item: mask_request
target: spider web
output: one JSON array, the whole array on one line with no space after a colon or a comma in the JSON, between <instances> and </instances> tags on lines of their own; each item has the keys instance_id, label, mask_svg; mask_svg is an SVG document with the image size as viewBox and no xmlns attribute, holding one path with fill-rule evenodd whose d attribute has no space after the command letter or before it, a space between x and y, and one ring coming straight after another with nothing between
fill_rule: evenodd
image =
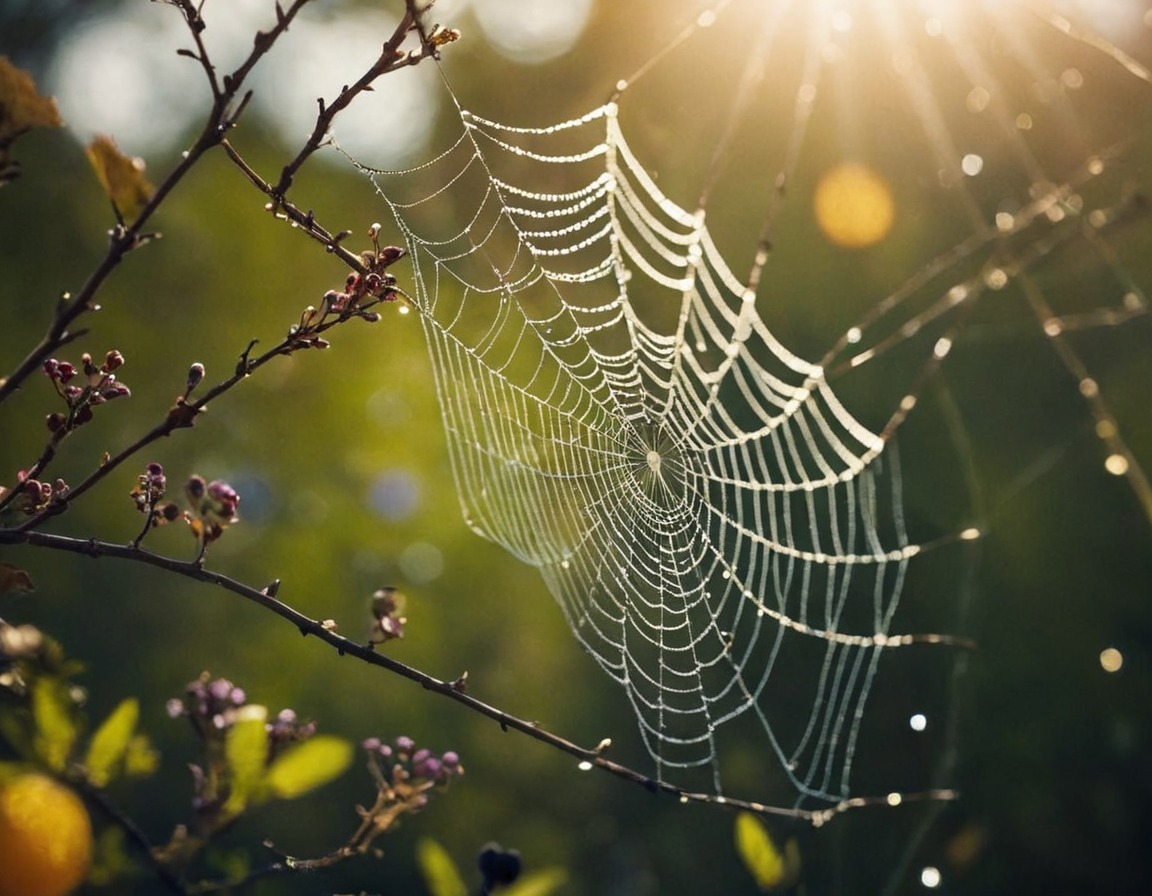
<instances>
[{"instance_id":1,"label":"spider web","mask_svg":"<svg viewBox=\"0 0 1152 896\"><path fill-rule=\"evenodd\" d=\"M626 693L661 781L704 767L722 794L719 737L726 726L752 724L797 800L839 805L852 796L851 775L865 709L883 656L913 643L958 643L959 638L901 633L893 626L911 563L928 547L980 537L969 527L925 545L906 531L896 434L957 339L965 316L981 296L1019 282L1039 322L1076 378L1096 420L1116 422L1100 396L1082 388L1088 371L1062 335L1078 321L1055 314L1030 273L1068 241L1088 241L1122 285L1122 302L1078 319L1083 326L1105 325L1146 312L1144 293L1109 253L1103 234L1125 211L1120 203L1086 208L1082 190L1112 164L1108 150L1080 154L1077 165L1059 178L1007 126L1026 178L1021 200L991 207L965 186L956 189L970 232L865 314L819 361L804 360L777 338L758 312L758 294L780 193L775 196L748 276L735 275L708 227L707 188L695 209L670 200L630 147L620 120L634 78L620 83L615 99L575 118L545 127L506 126L458 106L459 134L446 151L404 172L363 168L389 206L412 254L414 306L423 324L464 519L473 530L538 568L580 642ZM829 372L855 371L923 332L932 334L915 376L877 425L866 425L844 404ZM815 73L837 27L831 6L811 13L809 54L797 85L783 174L793 171L816 94ZM927 92L927 74L904 71L907 95L942 171L960 171L965 165ZM1144 474L1114 425L1097 430L1146 508L1150 507ZM1132 58L1052 13L1047 24L1104 54L1140 80L1148 75ZM957 49L967 86L996 82ZM902 21L889 4L875 4L880 28L899 36ZM696 21L655 60L712 22L723 2ZM773 7L778 25L788 5Z\"/></svg>"}]
</instances>

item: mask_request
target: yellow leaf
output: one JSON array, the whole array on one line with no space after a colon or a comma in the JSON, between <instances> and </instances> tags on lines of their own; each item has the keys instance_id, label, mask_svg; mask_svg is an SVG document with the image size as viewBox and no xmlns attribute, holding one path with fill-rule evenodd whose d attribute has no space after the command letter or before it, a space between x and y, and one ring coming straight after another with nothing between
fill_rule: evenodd
<instances>
[{"instance_id":1,"label":"yellow leaf","mask_svg":"<svg viewBox=\"0 0 1152 896\"><path fill-rule=\"evenodd\" d=\"M567 872L561 868L551 867L524 874L513 884L503 891L504 896L549 896L563 886L568 880Z\"/></svg>"},{"instance_id":2,"label":"yellow leaf","mask_svg":"<svg viewBox=\"0 0 1152 896\"><path fill-rule=\"evenodd\" d=\"M96 788L105 787L123 760L136 728L139 712L138 701L134 698L127 698L121 702L95 732L91 739L84 763L88 779Z\"/></svg>"},{"instance_id":3,"label":"yellow leaf","mask_svg":"<svg viewBox=\"0 0 1152 896\"><path fill-rule=\"evenodd\" d=\"M0 55L0 185L13 179L19 174L18 164L9 159L8 150L16 138L35 127L57 127L63 124L54 100L39 94L32 78L27 72L15 66L4 56Z\"/></svg>"},{"instance_id":4,"label":"yellow leaf","mask_svg":"<svg viewBox=\"0 0 1152 896\"><path fill-rule=\"evenodd\" d=\"M760 819L751 812L740 812L736 819L735 826L736 849L746 867L762 891L766 891L794 884L798 878L800 865L799 851L794 839L786 842L783 852L778 848Z\"/></svg>"},{"instance_id":5,"label":"yellow leaf","mask_svg":"<svg viewBox=\"0 0 1152 896\"><path fill-rule=\"evenodd\" d=\"M132 220L153 195L155 189L144 176L144 163L142 159L128 157L120 151L114 139L105 135L97 135L85 150L102 186L109 197L119 217L123 220Z\"/></svg>"},{"instance_id":6,"label":"yellow leaf","mask_svg":"<svg viewBox=\"0 0 1152 896\"><path fill-rule=\"evenodd\" d=\"M442 845L430 838L424 837L417 842L417 859L425 884L432 896L467 896L467 889L454 862Z\"/></svg>"},{"instance_id":7,"label":"yellow leaf","mask_svg":"<svg viewBox=\"0 0 1152 896\"><path fill-rule=\"evenodd\" d=\"M64 681L56 678L39 677L32 684L30 696L32 715L35 726L35 751L47 767L57 773L64 771L72 748L78 734L75 719L75 704Z\"/></svg>"},{"instance_id":8,"label":"yellow leaf","mask_svg":"<svg viewBox=\"0 0 1152 896\"><path fill-rule=\"evenodd\" d=\"M278 756L268 769L265 783L271 795L281 798L295 798L327 783L343 773L351 763L353 756L353 747L344 739L332 736L319 735L289 748L282 754Z\"/></svg>"},{"instance_id":9,"label":"yellow leaf","mask_svg":"<svg viewBox=\"0 0 1152 896\"><path fill-rule=\"evenodd\" d=\"M247 808L253 796L257 795L263 783L268 751L268 740L265 724L267 712L265 707L255 704L248 704L243 708L241 717L236 720L226 736L225 751L230 778L230 791L224 810L230 815L238 815Z\"/></svg>"}]
</instances>

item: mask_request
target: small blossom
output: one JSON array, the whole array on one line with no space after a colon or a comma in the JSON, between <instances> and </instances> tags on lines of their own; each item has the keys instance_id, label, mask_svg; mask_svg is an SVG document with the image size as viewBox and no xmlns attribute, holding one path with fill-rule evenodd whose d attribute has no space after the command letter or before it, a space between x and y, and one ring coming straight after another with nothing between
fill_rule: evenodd
<instances>
[{"instance_id":1,"label":"small blossom","mask_svg":"<svg viewBox=\"0 0 1152 896\"><path fill-rule=\"evenodd\" d=\"M285 745L305 740L314 735L318 727L316 721L300 722L294 710L286 708L280 711L274 719L265 726L268 734L270 749L275 751Z\"/></svg>"},{"instance_id":2,"label":"small blossom","mask_svg":"<svg viewBox=\"0 0 1152 896\"><path fill-rule=\"evenodd\" d=\"M395 588L389 586L378 590L373 595L371 608L374 621L369 640L369 644L376 644L403 637L406 618L402 615L405 603L404 596Z\"/></svg>"},{"instance_id":3,"label":"small blossom","mask_svg":"<svg viewBox=\"0 0 1152 896\"><path fill-rule=\"evenodd\" d=\"M324 302L329 309L334 312L341 312L348 306L351 301L351 295L347 292L330 290L324 294Z\"/></svg>"},{"instance_id":4,"label":"small blossom","mask_svg":"<svg viewBox=\"0 0 1152 896\"><path fill-rule=\"evenodd\" d=\"M185 483L185 493L189 502L190 509L187 519L195 535L206 544L218 539L227 527L238 520L237 513L239 495L229 484L221 480L205 481L202 476L194 475Z\"/></svg>"}]
</instances>

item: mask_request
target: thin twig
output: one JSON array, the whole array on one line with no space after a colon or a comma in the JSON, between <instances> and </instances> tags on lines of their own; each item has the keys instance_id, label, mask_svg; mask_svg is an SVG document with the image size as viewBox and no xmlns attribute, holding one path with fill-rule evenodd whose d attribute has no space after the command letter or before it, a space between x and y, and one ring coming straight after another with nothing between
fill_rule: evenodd
<instances>
[{"instance_id":1,"label":"thin twig","mask_svg":"<svg viewBox=\"0 0 1152 896\"><path fill-rule=\"evenodd\" d=\"M163 420L120 451L103 459L99 467L80 482L54 498L46 507L16 527L16 531L27 531L37 528L48 519L62 513L81 496L144 448L180 429L193 426L195 418L205 411L209 403L249 377L253 372L274 359L304 349L302 337L313 338L357 316L357 312L370 308L371 304L365 303L319 323L308 330L290 334L274 346L255 358L247 357L252 343L243 354L232 375L216 384L194 400L179 400L169 411ZM363 263L353 256L356 266L363 269Z\"/></svg>"},{"instance_id":2,"label":"thin twig","mask_svg":"<svg viewBox=\"0 0 1152 896\"><path fill-rule=\"evenodd\" d=\"M73 782L81 788L86 798L95 804L116 826L120 828L143 856L148 864L168 889L179 896L188 896L188 890L179 878L167 867L156 859L152 844L145 833L141 830L132 818L128 816L110 801L103 791L82 781Z\"/></svg>"}]
</instances>

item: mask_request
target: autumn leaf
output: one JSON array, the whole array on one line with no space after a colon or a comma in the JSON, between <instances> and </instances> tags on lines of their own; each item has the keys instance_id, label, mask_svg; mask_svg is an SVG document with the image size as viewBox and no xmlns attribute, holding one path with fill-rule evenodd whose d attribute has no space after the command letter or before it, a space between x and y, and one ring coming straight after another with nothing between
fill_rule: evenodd
<instances>
[{"instance_id":1,"label":"autumn leaf","mask_svg":"<svg viewBox=\"0 0 1152 896\"><path fill-rule=\"evenodd\" d=\"M735 819L735 838L737 851L744 864L762 891L766 892L791 886L798 880L800 869L800 855L795 839L790 839L781 850L758 817L749 812L740 812Z\"/></svg>"},{"instance_id":2,"label":"autumn leaf","mask_svg":"<svg viewBox=\"0 0 1152 896\"><path fill-rule=\"evenodd\" d=\"M35 591L30 575L24 570L4 562L0 562L0 595L11 593L26 593Z\"/></svg>"},{"instance_id":3,"label":"autumn leaf","mask_svg":"<svg viewBox=\"0 0 1152 896\"><path fill-rule=\"evenodd\" d=\"M132 220L153 195L154 188L144 176L144 163L142 159L126 156L119 149L114 139L105 135L97 135L86 149L86 154L121 221Z\"/></svg>"},{"instance_id":4,"label":"autumn leaf","mask_svg":"<svg viewBox=\"0 0 1152 896\"><path fill-rule=\"evenodd\" d=\"M58 127L63 124L54 99L40 95L31 76L25 71L13 65L6 56L0 55L0 186L19 176L19 164L9 157L9 148L18 137L35 127Z\"/></svg>"}]
</instances>

